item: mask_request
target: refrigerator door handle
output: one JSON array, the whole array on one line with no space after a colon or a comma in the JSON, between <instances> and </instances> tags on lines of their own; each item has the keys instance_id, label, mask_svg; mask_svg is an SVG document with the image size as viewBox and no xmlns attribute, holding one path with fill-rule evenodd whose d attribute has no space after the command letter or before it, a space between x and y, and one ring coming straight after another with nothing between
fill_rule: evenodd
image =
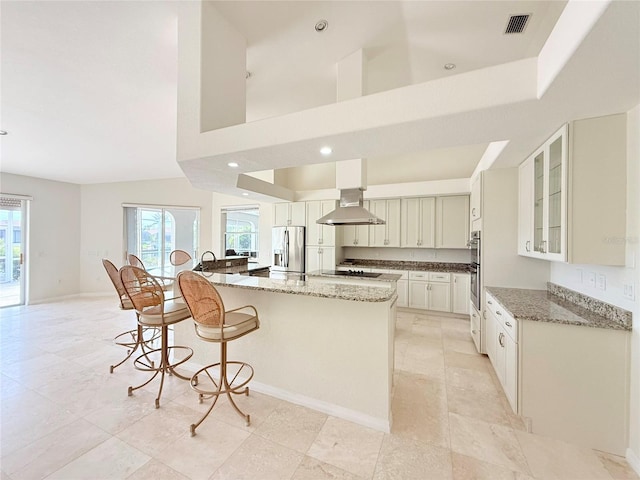
<instances>
[{"instance_id":1,"label":"refrigerator door handle","mask_svg":"<svg viewBox=\"0 0 640 480\"><path fill-rule=\"evenodd\" d=\"M284 250L285 255L284 258L284 265L287 269L289 266L289 247L290 249L289 242L289 231L285 229L284 238L285 247Z\"/></svg>"}]
</instances>

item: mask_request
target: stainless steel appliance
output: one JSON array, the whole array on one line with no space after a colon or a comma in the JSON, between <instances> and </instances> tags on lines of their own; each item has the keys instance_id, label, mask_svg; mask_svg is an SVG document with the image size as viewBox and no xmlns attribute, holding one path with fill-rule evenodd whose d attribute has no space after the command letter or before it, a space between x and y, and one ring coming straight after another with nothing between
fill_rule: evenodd
<instances>
[{"instance_id":1,"label":"stainless steel appliance","mask_svg":"<svg viewBox=\"0 0 640 480\"><path fill-rule=\"evenodd\" d=\"M471 237L468 243L471 253L471 263L470 280L471 278L470 296L473 303L479 312L481 309L481 266L480 262L481 254L481 244L480 231L471 232Z\"/></svg>"},{"instance_id":2,"label":"stainless steel appliance","mask_svg":"<svg viewBox=\"0 0 640 480\"><path fill-rule=\"evenodd\" d=\"M273 227L272 232L272 261L271 272L278 272L305 273L305 227L301 226L288 226L286 227Z\"/></svg>"}]
</instances>

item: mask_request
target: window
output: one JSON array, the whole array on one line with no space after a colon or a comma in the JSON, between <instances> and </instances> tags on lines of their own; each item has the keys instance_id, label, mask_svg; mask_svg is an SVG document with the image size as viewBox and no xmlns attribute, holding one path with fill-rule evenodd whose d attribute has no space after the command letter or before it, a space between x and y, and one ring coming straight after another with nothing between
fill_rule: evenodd
<instances>
[{"instance_id":1,"label":"window","mask_svg":"<svg viewBox=\"0 0 640 480\"><path fill-rule=\"evenodd\" d=\"M223 243L225 247L225 256L240 255L247 256L253 259L257 259L259 252L259 206L242 206L240 207L227 207L222 209L222 229L224 233Z\"/></svg>"},{"instance_id":2,"label":"window","mask_svg":"<svg viewBox=\"0 0 640 480\"><path fill-rule=\"evenodd\" d=\"M126 264L126 254L133 253L141 259L146 269L151 270L163 271L165 267L170 266L169 258L170 252L178 248L187 252L195 259L198 255L199 225L199 208L188 207L138 206L132 206L124 205L124 231L126 250L124 259Z\"/></svg>"}]
</instances>

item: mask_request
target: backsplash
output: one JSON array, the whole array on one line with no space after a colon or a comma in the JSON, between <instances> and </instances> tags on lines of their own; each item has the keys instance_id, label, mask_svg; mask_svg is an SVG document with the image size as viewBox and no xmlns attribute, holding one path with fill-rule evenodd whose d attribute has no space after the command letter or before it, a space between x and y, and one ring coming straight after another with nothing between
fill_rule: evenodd
<instances>
[{"instance_id":1,"label":"backsplash","mask_svg":"<svg viewBox=\"0 0 640 480\"><path fill-rule=\"evenodd\" d=\"M582 307L588 310L620 323L628 327L632 326L632 313L622 308L610 304L556 284L549 282L547 284L547 291L553 295Z\"/></svg>"},{"instance_id":2,"label":"backsplash","mask_svg":"<svg viewBox=\"0 0 640 480\"><path fill-rule=\"evenodd\" d=\"M371 247L342 247L343 258L358 259L368 259L423 262L454 263L470 263L471 259L470 251L466 249L430 249Z\"/></svg>"}]
</instances>

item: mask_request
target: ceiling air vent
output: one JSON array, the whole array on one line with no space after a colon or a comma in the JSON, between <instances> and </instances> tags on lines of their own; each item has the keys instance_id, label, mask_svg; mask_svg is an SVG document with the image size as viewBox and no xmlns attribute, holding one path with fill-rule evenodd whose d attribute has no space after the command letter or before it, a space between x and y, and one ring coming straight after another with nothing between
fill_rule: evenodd
<instances>
[{"instance_id":1,"label":"ceiling air vent","mask_svg":"<svg viewBox=\"0 0 640 480\"><path fill-rule=\"evenodd\" d=\"M531 15L529 14L523 14L519 15L513 15L510 17L504 33L509 34L523 33L526 27L528 22Z\"/></svg>"}]
</instances>

